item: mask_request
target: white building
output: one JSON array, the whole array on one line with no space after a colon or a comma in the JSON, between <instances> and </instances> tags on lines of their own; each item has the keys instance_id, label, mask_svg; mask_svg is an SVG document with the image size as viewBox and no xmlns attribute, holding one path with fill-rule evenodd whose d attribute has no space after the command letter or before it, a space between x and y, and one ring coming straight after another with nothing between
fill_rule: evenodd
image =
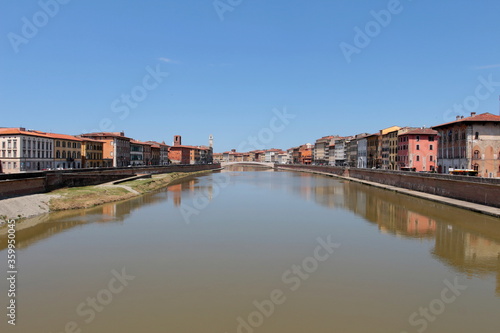
<instances>
[{"instance_id":1,"label":"white building","mask_svg":"<svg viewBox=\"0 0 500 333\"><path fill-rule=\"evenodd\" d=\"M281 152L278 154L277 163L282 164L288 164L289 162L289 156L288 152Z\"/></svg>"},{"instance_id":2,"label":"white building","mask_svg":"<svg viewBox=\"0 0 500 333\"><path fill-rule=\"evenodd\" d=\"M14 173L31 171L35 171L53 168L53 158L54 140L44 132L29 130L28 131L24 128L0 128L0 172L7 173Z\"/></svg>"},{"instance_id":3,"label":"white building","mask_svg":"<svg viewBox=\"0 0 500 333\"><path fill-rule=\"evenodd\" d=\"M347 155L347 143L345 138L340 138L335 140L334 158L336 167L337 166L342 166L346 163Z\"/></svg>"},{"instance_id":4,"label":"white building","mask_svg":"<svg viewBox=\"0 0 500 333\"><path fill-rule=\"evenodd\" d=\"M265 162L268 163L273 163L277 162L278 158L278 153L282 152L278 149L270 149L265 151Z\"/></svg>"}]
</instances>

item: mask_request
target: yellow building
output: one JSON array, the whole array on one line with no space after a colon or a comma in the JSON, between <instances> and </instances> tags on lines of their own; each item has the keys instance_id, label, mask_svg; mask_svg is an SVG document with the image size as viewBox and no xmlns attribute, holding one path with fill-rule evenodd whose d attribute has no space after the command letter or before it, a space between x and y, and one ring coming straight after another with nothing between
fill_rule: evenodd
<instances>
[{"instance_id":1,"label":"yellow building","mask_svg":"<svg viewBox=\"0 0 500 333\"><path fill-rule=\"evenodd\" d=\"M397 149L398 143L397 138L398 140L398 131L402 128L398 126L394 126L381 130L380 131L382 142L381 148L382 156L382 169L392 170L396 170Z\"/></svg>"},{"instance_id":2,"label":"yellow building","mask_svg":"<svg viewBox=\"0 0 500 333\"><path fill-rule=\"evenodd\" d=\"M82 166L85 168L108 167L112 167L112 159L108 159L104 160L103 157L103 147L104 141L96 140L88 138L82 138L83 142L82 143L81 153L82 157Z\"/></svg>"},{"instance_id":3,"label":"yellow building","mask_svg":"<svg viewBox=\"0 0 500 333\"><path fill-rule=\"evenodd\" d=\"M83 139L78 137L63 134L48 133L46 135L54 140L54 168L59 169L78 169L83 167L82 160L82 154L81 154Z\"/></svg>"}]
</instances>

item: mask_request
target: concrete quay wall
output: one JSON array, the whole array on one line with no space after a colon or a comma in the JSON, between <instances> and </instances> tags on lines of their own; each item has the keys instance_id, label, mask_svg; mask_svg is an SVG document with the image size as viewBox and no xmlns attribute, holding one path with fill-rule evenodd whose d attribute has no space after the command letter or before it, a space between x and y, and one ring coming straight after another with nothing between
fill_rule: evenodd
<instances>
[{"instance_id":1,"label":"concrete quay wall","mask_svg":"<svg viewBox=\"0 0 500 333\"><path fill-rule=\"evenodd\" d=\"M1 175L0 180L0 199L8 198L18 196L48 192L59 188L96 185L129 177L139 174L156 174L178 172L193 172L207 170L214 170L220 168L220 164L210 164L206 165L175 165L156 167L137 167L115 168L91 169L65 170L26 173L6 175Z\"/></svg>"},{"instance_id":2,"label":"concrete quay wall","mask_svg":"<svg viewBox=\"0 0 500 333\"><path fill-rule=\"evenodd\" d=\"M328 173L349 179L358 179L402 188L426 193L494 207L500 208L500 179L436 174L426 173L404 172L355 168L347 168L328 166L282 165L277 165L277 167L285 169L297 170Z\"/></svg>"}]
</instances>

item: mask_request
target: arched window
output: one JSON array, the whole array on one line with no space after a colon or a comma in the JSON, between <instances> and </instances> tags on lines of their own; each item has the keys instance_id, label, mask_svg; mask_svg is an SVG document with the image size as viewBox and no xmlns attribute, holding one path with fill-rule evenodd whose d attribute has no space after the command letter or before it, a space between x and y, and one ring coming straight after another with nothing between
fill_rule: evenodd
<instances>
[{"instance_id":1,"label":"arched window","mask_svg":"<svg viewBox=\"0 0 500 333\"><path fill-rule=\"evenodd\" d=\"M61 154L60 153L59 149L57 152L56 150L56 158L58 158L59 159Z\"/></svg>"},{"instance_id":2,"label":"arched window","mask_svg":"<svg viewBox=\"0 0 500 333\"><path fill-rule=\"evenodd\" d=\"M62 154L62 158L66 158L66 151L63 151Z\"/></svg>"},{"instance_id":3,"label":"arched window","mask_svg":"<svg viewBox=\"0 0 500 333\"><path fill-rule=\"evenodd\" d=\"M475 150L473 154L473 158L475 159L479 159L479 154L480 154L479 150Z\"/></svg>"},{"instance_id":4,"label":"arched window","mask_svg":"<svg viewBox=\"0 0 500 333\"><path fill-rule=\"evenodd\" d=\"M417 162L420 161L420 156L418 155L416 155L416 160Z\"/></svg>"},{"instance_id":5,"label":"arched window","mask_svg":"<svg viewBox=\"0 0 500 333\"><path fill-rule=\"evenodd\" d=\"M477 170L478 172L479 166L476 162L473 166L473 168L476 172Z\"/></svg>"}]
</instances>

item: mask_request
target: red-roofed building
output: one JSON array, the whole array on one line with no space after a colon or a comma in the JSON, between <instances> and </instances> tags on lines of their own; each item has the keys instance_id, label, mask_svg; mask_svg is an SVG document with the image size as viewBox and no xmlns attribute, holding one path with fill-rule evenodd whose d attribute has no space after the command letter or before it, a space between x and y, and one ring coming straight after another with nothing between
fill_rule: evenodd
<instances>
[{"instance_id":1,"label":"red-roofed building","mask_svg":"<svg viewBox=\"0 0 500 333\"><path fill-rule=\"evenodd\" d=\"M152 164L155 165L168 165L169 163L168 153L169 149L170 146L165 144L164 142L160 143L155 141L147 141L148 144L149 142L152 146ZM158 153L155 149L159 148L159 154L158 161L156 156Z\"/></svg>"},{"instance_id":2,"label":"red-roofed building","mask_svg":"<svg viewBox=\"0 0 500 333\"><path fill-rule=\"evenodd\" d=\"M177 135L174 138L174 145L169 148L169 157L172 163L181 164L205 164L213 162L213 148L205 146L194 146L182 145L182 140L181 136ZM210 136L209 142L212 142L213 138L214 137Z\"/></svg>"},{"instance_id":3,"label":"red-roofed building","mask_svg":"<svg viewBox=\"0 0 500 333\"><path fill-rule=\"evenodd\" d=\"M470 117L460 117L459 115L455 121L431 127L438 131L440 139L438 153L438 172L445 173L449 173L451 169L475 169L480 177L500 177L500 116L494 115L490 113L477 114L473 111Z\"/></svg>"},{"instance_id":4,"label":"red-roofed building","mask_svg":"<svg viewBox=\"0 0 500 333\"><path fill-rule=\"evenodd\" d=\"M115 167L122 167L130 165L130 138L124 136L124 132L96 132L92 133L81 134L80 137L85 138L89 138L97 140L103 141L103 159L109 159L113 161L112 166Z\"/></svg>"},{"instance_id":5,"label":"red-roofed building","mask_svg":"<svg viewBox=\"0 0 500 333\"><path fill-rule=\"evenodd\" d=\"M51 133L47 133L47 136L52 138L54 141L54 168L59 169L78 169L83 167L82 158L82 145L85 139L70 135Z\"/></svg>"},{"instance_id":6,"label":"red-roofed building","mask_svg":"<svg viewBox=\"0 0 500 333\"><path fill-rule=\"evenodd\" d=\"M44 132L29 130L22 128L0 128L0 173L14 173L30 171L34 171L53 168L54 139L50 137Z\"/></svg>"},{"instance_id":7,"label":"red-roofed building","mask_svg":"<svg viewBox=\"0 0 500 333\"><path fill-rule=\"evenodd\" d=\"M103 159L103 149L104 141L96 140L88 138L83 138L82 147L82 153L81 151L82 159L82 167L86 168L112 167L112 159Z\"/></svg>"},{"instance_id":8,"label":"red-roofed building","mask_svg":"<svg viewBox=\"0 0 500 333\"><path fill-rule=\"evenodd\" d=\"M437 131L427 128L419 128L415 129L409 128L401 129L398 136L397 157L397 166L399 170L414 171L436 171L437 160L438 140Z\"/></svg>"}]
</instances>

